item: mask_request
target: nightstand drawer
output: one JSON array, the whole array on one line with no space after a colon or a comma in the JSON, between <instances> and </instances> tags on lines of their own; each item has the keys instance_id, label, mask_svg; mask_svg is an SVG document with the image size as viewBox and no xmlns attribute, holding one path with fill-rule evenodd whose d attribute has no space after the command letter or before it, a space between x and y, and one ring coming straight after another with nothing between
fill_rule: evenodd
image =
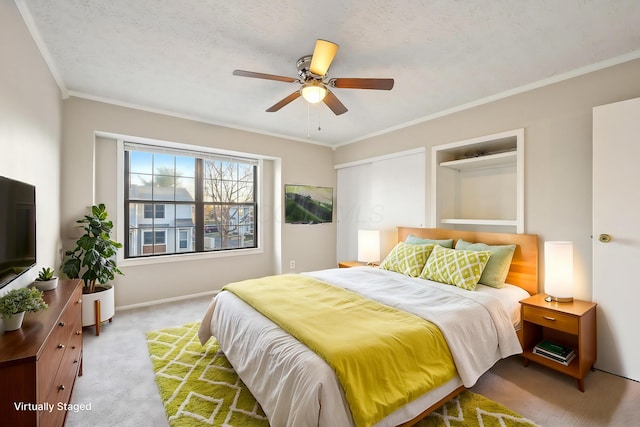
<instances>
[{"instance_id":1,"label":"nightstand drawer","mask_svg":"<svg viewBox=\"0 0 640 427\"><path fill-rule=\"evenodd\" d=\"M523 308L523 320L543 326L552 327L553 329L562 331L573 334L578 334L579 328L579 319L577 316L573 316L545 309L528 306L524 305Z\"/></svg>"}]
</instances>

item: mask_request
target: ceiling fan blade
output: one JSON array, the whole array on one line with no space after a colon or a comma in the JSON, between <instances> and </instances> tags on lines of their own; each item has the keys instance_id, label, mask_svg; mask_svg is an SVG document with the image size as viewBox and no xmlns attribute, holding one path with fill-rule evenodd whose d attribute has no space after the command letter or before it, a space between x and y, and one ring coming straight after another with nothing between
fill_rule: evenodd
<instances>
[{"instance_id":1,"label":"ceiling fan blade","mask_svg":"<svg viewBox=\"0 0 640 427\"><path fill-rule=\"evenodd\" d=\"M253 72L241 70L234 70L232 75L247 77L257 78L262 79L273 80L291 83L295 82L299 82L299 79L282 76L262 73Z\"/></svg>"},{"instance_id":2,"label":"ceiling fan blade","mask_svg":"<svg viewBox=\"0 0 640 427\"><path fill-rule=\"evenodd\" d=\"M340 46L327 40L317 39L312 58L312 60L309 69L310 72L318 76L324 76L327 72Z\"/></svg>"},{"instance_id":3,"label":"ceiling fan blade","mask_svg":"<svg viewBox=\"0 0 640 427\"><path fill-rule=\"evenodd\" d=\"M265 111L268 112L275 112L296 99L301 96L300 91L295 91Z\"/></svg>"},{"instance_id":4,"label":"ceiling fan blade","mask_svg":"<svg viewBox=\"0 0 640 427\"><path fill-rule=\"evenodd\" d=\"M323 101L336 115L340 115L347 112L347 109L331 91L327 90L327 93Z\"/></svg>"},{"instance_id":5,"label":"ceiling fan blade","mask_svg":"<svg viewBox=\"0 0 640 427\"><path fill-rule=\"evenodd\" d=\"M331 86L338 88L363 89L390 90L394 87L394 79L361 78L336 78L331 80Z\"/></svg>"}]
</instances>

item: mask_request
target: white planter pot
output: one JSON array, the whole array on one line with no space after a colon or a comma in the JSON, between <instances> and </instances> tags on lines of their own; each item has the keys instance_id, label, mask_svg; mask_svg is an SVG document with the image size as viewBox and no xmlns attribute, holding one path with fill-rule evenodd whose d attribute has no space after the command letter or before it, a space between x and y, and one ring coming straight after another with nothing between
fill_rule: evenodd
<instances>
[{"instance_id":1,"label":"white planter pot","mask_svg":"<svg viewBox=\"0 0 640 427\"><path fill-rule=\"evenodd\" d=\"M39 280L34 281L34 286L38 289L42 291L47 291L52 290L56 288L58 284L58 279L59 278L55 277L50 280L46 281L37 281Z\"/></svg>"},{"instance_id":2,"label":"white planter pot","mask_svg":"<svg viewBox=\"0 0 640 427\"><path fill-rule=\"evenodd\" d=\"M93 293L82 295L82 326L91 326L96 324L96 313L95 309L96 305L95 301L100 300L100 323L111 319L115 313L115 308L114 287L112 286L108 288L108 289Z\"/></svg>"},{"instance_id":3,"label":"white planter pot","mask_svg":"<svg viewBox=\"0 0 640 427\"><path fill-rule=\"evenodd\" d=\"M3 319L5 332L6 331L14 331L21 328L23 321L25 313L26 312L21 312L11 316L8 318Z\"/></svg>"}]
</instances>

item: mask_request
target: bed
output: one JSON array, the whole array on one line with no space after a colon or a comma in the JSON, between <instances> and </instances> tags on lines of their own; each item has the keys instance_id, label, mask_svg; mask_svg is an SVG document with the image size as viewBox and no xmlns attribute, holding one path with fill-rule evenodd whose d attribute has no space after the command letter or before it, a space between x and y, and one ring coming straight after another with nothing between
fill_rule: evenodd
<instances>
[{"instance_id":1,"label":"bed","mask_svg":"<svg viewBox=\"0 0 640 427\"><path fill-rule=\"evenodd\" d=\"M501 289L480 285L473 291L384 269L365 267L334 269L303 273L304 279L321 281L334 287L358 294L373 301L426 320L437 326L446 340L455 366L453 375L444 378L433 388L391 408L386 408L374 421L362 420L353 403L352 391L340 381L341 376L326 359L292 336L295 332L287 331L248 304L229 289L221 291L212 301L203 318L198 336L203 343L213 336L218 340L220 347L240 377L261 405L273 426L337 426L368 425L383 426L412 425L452 397L469 387L498 360L522 352L516 332L519 327L519 300L538 292L538 238L534 235L480 232L404 227L398 227L398 242L405 242L408 237L437 240L454 238L454 246L458 242L481 242L488 245L516 245L506 278L507 285ZM282 275L281 280L290 280L289 275Z\"/></svg>"}]
</instances>

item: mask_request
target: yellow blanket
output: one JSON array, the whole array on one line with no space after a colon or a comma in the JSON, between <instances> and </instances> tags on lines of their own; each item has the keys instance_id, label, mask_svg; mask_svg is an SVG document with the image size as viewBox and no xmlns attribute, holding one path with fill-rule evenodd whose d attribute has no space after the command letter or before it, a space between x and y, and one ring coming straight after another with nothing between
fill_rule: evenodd
<instances>
[{"instance_id":1,"label":"yellow blanket","mask_svg":"<svg viewBox=\"0 0 640 427\"><path fill-rule=\"evenodd\" d=\"M353 292L336 287L306 276L292 274L267 277L229 284L222 288L235 294L322 357L334 370L343 387L356 426L370 426L419 396L451 379L455 374L455 367L447 345L439 329L431 323L418 317L360 296Z\"/></svg>"}]
</instances>

